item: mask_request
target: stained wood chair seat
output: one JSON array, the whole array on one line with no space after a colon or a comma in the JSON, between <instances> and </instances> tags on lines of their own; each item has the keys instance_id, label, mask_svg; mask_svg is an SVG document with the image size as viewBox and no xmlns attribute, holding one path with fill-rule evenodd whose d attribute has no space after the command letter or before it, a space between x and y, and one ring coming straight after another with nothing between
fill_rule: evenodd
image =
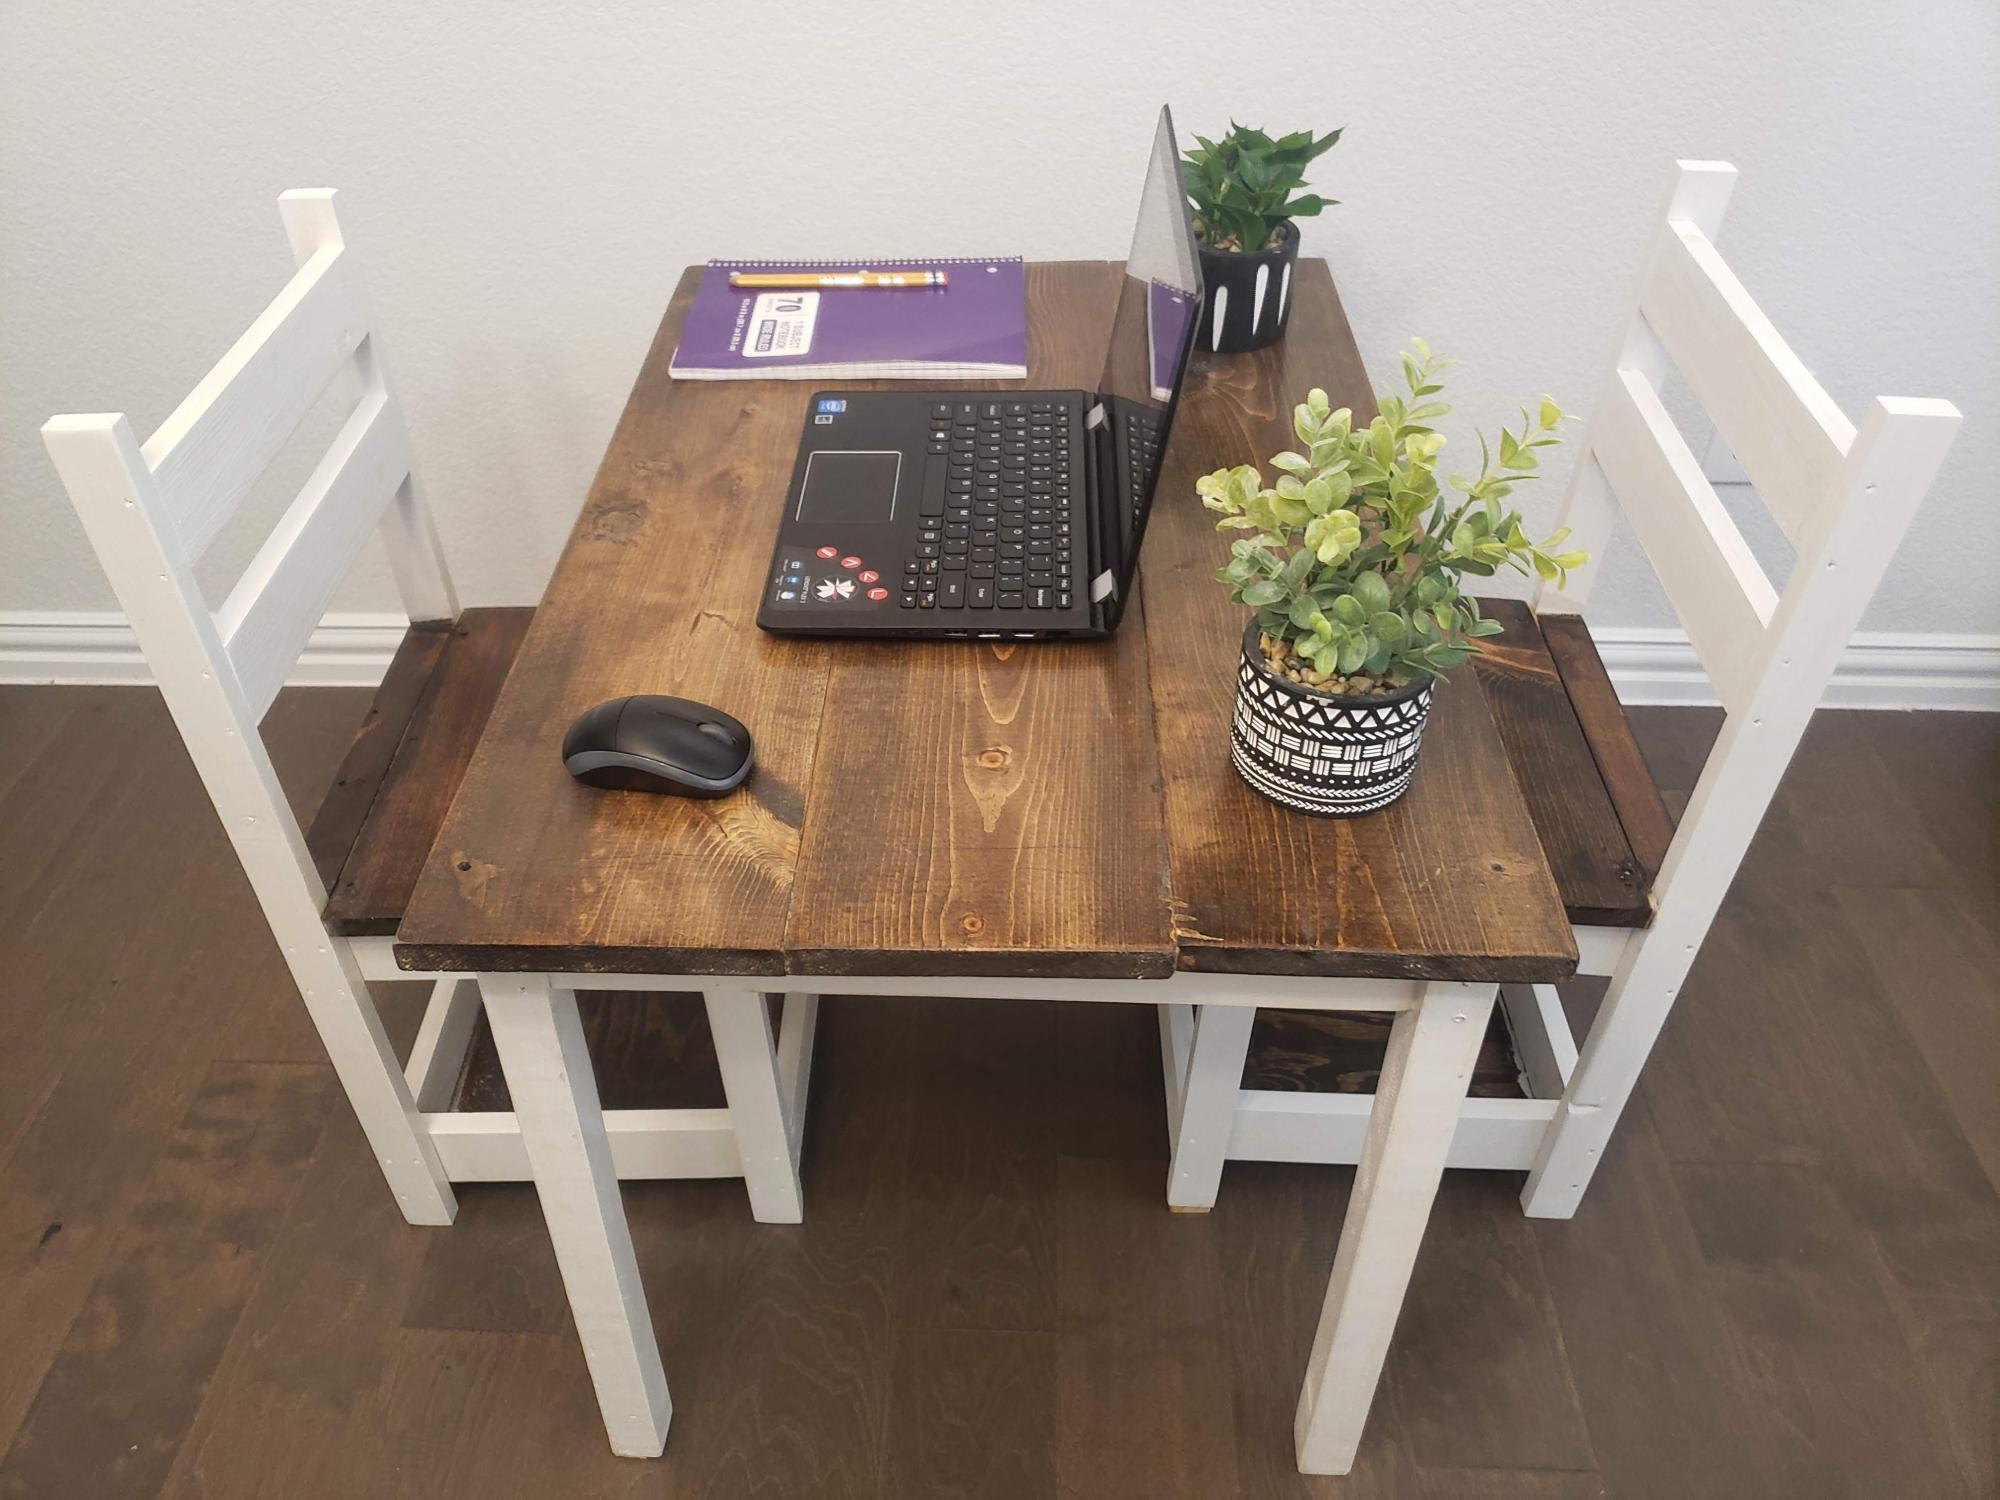
<instances>
[{"instance_id":1,"label":"stained wood chair seat","mask_svg":"<svg viewBox=\"0 0 2000 1500\"><path fill-rule=\"evenodd\" d=\"M1554 614L1538 619L1525 602L1484 601L1482 610L1505 629L1484 641L1485 653L1474 658L1502 740L1572 922L1591 926L1644 927L1651 919L1650 891L1672 836L1674 827L1582 617Z\"/></svg>"},{"instance_id":2,"label":"stained wood chair seat","mask_svg":"<svg viewBox=\"0 0 2000 1500\"><path fill-rule=\"evenodd\" d=\"M526 607L466 609L457 621L413 625L398 650L307 835L308 848L330 895L323 913L329 931L345 936L393 935L534 612Z\"/></svg>"}]
</instances>

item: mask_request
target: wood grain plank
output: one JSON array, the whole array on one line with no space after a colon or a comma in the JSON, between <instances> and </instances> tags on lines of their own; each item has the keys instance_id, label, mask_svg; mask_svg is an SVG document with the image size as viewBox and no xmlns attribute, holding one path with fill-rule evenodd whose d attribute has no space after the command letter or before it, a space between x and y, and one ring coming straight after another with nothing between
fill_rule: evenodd
<instances>
[{"instance_id":1,"label":"wood grain plank","mask_svg":"<svg viewBox=\"0 0 2000 1500\"><path fill-rule=\"evenodd\" d=\"M1482 643L1486 649L1473 663L1494 709L1496 722L1571 919L1591 925L1640 926L1650 919L1645 868L1635 854L1559 668L1530 609L1521 601L1489 600L1482 607L1504 630Z\"/></svg>"},{"instance_id":2,"label":"wood grain plank","mask_svg":"<svg viewBox=\"0 0 2000 1500\"><path fill-rule=\"evenodd\" d=\"M1159 1203L1162 1174L1158 1163L1064 1158L1059 1164L1059 1214L1056 1456L1059 1493L1067 1495L1221 1495L1232 1490L1237 1464L1233 1428L1225 1418L1232 1398L1223 1346L1223 1279L1219 1226L1208 1216L1168 1216Z\"/></svg>"},{"instance_id":3,"label":"wood grain plank","mask_svg":"<svg viewBox=\"0 0 2000 1500\"><path fill-rule=\"evenodd\" d=\"M1290 409L1315 384L1364 417L1374 411L1367 376L1325 264L1299 262L1290 328L1285 341L1256 355L1200 359L1192 370L1164 463L1142 563L1149 662L1165 787L1166 821L1183 968L1517 981L1562 978L1575 966L1568 923L1475 673L1463 668L1437 694L1414 787L1400 802L1378 814L1351 820L1316 820L1283 809L1250 791L1230 765L1228 731L1243 616L1212 577L1227 548L1192 492L1195 477L1222 464L1258 460L1291 445Z\"/></svg>"},{"instance_id":4,"label":"wood grain plank","mask_svg":"<svg viewBox=\"0 0 2000 1500\"><path fill-rule=\"evenodd\" d=\"M1056 1337L1052 1332L902 1329L896 1334L895 1395L889 1418L886 1494L913 1497L1015 1497L1054 1495L1057 1491L1057 1464L1050 1436L1057 1426Z\"/></svg>"},{"instance_id":5,"label":"wood grain plank","mask_svg":"<svg viewBox=\"0 0 2000 1500\"><path fill-rule=\"evenodd\" d=\"M1875 1272L1868 1245L1856 1237L1823 1170L1809 1167L1680 1163L1672 1169L1705 1262L1704 1290L1725 1313L1730 1343L1751 1402L1765 1425L1779 1493L1827 1495L1940 1495L1965 1492L1947 1433L1918 1369L1898 1335L1895 1315Z\"/></svg>"},{"instance_id":6,"label":"wood grain plank","mask_svg":"<svg viewBox=\"0 0 2000 1500\"><path fill-rule=\"evenodd\" d=\"M1392 1381L1382 1381L1352 1471L1343 1477L1305 1476L1297 1472L1292 1427L1300 1379L1306 1369L1314 1333L1310 1315L1323 1300L1354 1175L1351 1169L1253 1162L1230 1163L1226 1191L1213 1214L1222 1264L1222 1333L1237 1464L1237 1492L1250 1500L1283 1500L1314 1495L1330 1500L1405 1500L1418 1492L1418 1475L1406 1441L1407 1425Z\"/></svg>"},{"instance_id":7,"label":"wood grain plank","mask_svg":"<svg viewBox=\"0 0 2000 1500\"><path fill-rule=\"evenodd\" d=\"M262 1260L321 1134L326 1100L335 1086L326 1067L231 1062L212 1066L184 1119L168 1140L148 1183L0 1466L0 1494L22 1495L152 1496L162 1486L196 1414L203 1387L223 1354L261 1268Z\"/></svg>"},{"instance_id":8,"label":"wood grain plank","mask_svg":"<svg viewBox=\"0 0 2000 1500\"><path fill-rule=\"evenodd\" d=\"M1003 647L949 643L819 643L759 636L750 624L807 391L669 382L665 368L694 280L684 277L517 664L399 932L402 961L427 967L746 972L937 972L1156 976L1182 965L1245 971L1528 981L1560 978L1574 966L1568 928L1473 673L1439 695L1417 793L1379 817L1332 825L1286 813L1250 793L1228 768L1226 726L1237 632L1212 573L1217 540L1188 494L1197 471L1281 444L1284 404L1330 365L1366 404L1365 378L1323 263L1303 266L1291 335L1277 351L1195 372L1165 470L1135 619L1110 643ZM717 703L751 725L761 756L747 796L706 803L591 792L562 781L552 747L573 714L604 697L662 690ZM1082 386L1096 374L1113 267L1076 262L1030 269L1034 386Z\"/></svg>"},{"instance_id":9,"label":"wood grain plank","mask_svg":"<svg viewBox=\"0 0 2000 1500\"><path fill-rule=\"evenodd\" d=\"M1295 1010L1259 1010L1253 1024L1241 1085L1244 1089L1322 1093L1373 1094L1376 1090L1394 1015L1380 1012L1314 1012ZM1474 1098L1524 1098L1504 1013L1495 1006L1467 1092Z\"/></svg>"},{"instance_id":10,"label":"wood grain plank","mask_svg":"<svg viewBox=\"0 0 2000 1500\"><path fill-rule=\"evenodd\" d=\"M683 276L400 928L403 961L422 968L638 969L778 973L825 683L827 646L759 633L753 620L809 392L794 383L671 382L667 368L699 269ZM559 742L573 718L595 703L635 693L666 693L716 705L746 723L757 742L757 767L744 794L713 801L592 791L562 771Z\"/></svg>"},{"instance_id":11,"label":"wood grain plank","mask_svg":"<svg viewBox=\"0 0 2000 1500\"><path fill-rule=\"evenodd\" d=\"M412 624L403 637L354 735L354 739L308 829L306 841L323 885L331 892L337 889L339 878L438 664L451 638L449 623Z\"/></svg>"},{"instance_id":12,"label":"wood grain plank","mask_svg":"<svg viewBox=\"0 0 2000 1500\"><path fill-rule=\"evenodd\" d=\"M394 933L527 629L533 611L526 608L468 609L449 631L409 714L388 763L374 780L374 790L336 879L331 883L324 915L330 930L347 935L388 935ZM363 783L379 753L366 722L355 748L361 757L356 783ZM334 790L345 814L349 789L345 764Z\"/></svg>"},{"instance_id":13,"label":"wood grain plank","mask_svg":"<svg viewBox=\"0 0 2000 1500\"><path fill-rule=\"evenodd\" d=\"M1674 832L1674 823L1661 797L1584 620L1577 616L1552 615L1538 620L1547 650L1560 673L1563 686L1647 888L1658 875Z\"/></svg>"},{"instance_id":14,"label":"wood grain plank","mask_svg":"<svg viewBox=\"0 0 2000 1500\"><path fill-rule=\"evenodd\" d=\"M1509 1173L1461 1172L1448 1174L1433 1208L1429 1231L1410 1284L1385 1373L1395 1386L1407 1444L1419 1467L1536 1469L1594 1471L1598 1466L1528 1219L1520 1213L1518 1181Z\"/></svg>"},{"instance_id":15,"label":"wood grain plank","mask_svg":"<svg viewBox=\"0 0 2000 1500\"><path fill-rule=\"evenodd\" d=\"M1052 1002L937 1000L925 1002L915 1018L913 1045L928 1062L912 1088L911 1134L902 1183L907 1203L897 1256L896 1294L904 1326L934 1329L1050 1330L1055 1322L1057 1247L1057 1160L1054 1143L1058 1121L1041 1103L1057 1044L1058 1006Z\"/></svg>"},{"instance_id":16,"label":"wood grain plank","mask_svg":"<svg viewBox=\"0 0 2000 1500\"><path fill-rule=\"evenodd\" d=\"M2000 1193L2000 1088L1996 1088L1992 1060L2000 1055L2000 1006L1995 1003L2000 977L2000 919L1991 906L1978 907L1961 892L1840 885L1832 892L1840 917L1852 931L1882 991L1888 996L1929 1068L1994 1190Z\"/></svg>"},{"instance_id":17,"label":"wood grain plank","mask_svg":"<svg viewBox=\"0 0 2000 1500\"><path fill-rule=\"evenodd\" d=\"M1173 954L1144 633L1133 619L1110 641L1037 643L885 642L833 651L786 942L791 968L802 973L973 973L1159 976L1172 971ZM1091 388L1100 375L1118 268L1100 263L1032 266L1028 281L1031 324L1037 331L1027 383L1048 390Z\"/></svg>"},{"instance_id":18,"label":"wood grain plank","mask_svg":"<svg viewBox=\"0 0 2000 1500\"><path fill-rule=\"evenodd\" d=\"M1601 1474L1616 1495L1669 1496L1783 1493L1768 1432L1732 1349L1724 1311L1703 1293L1705 1266L1642 1097L1629 1107L1589 1195L1575 1220L1528 1220L1549 1292L1559 1335ZM1667 1095L1662 1103L1674 1108L1679 1095Z\"/></svg>"}]
</instances>

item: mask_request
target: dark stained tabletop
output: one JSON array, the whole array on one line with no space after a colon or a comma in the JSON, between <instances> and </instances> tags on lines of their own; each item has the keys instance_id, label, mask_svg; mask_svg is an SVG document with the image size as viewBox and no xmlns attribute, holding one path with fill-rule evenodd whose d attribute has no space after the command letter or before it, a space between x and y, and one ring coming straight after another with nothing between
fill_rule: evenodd
<instances>
[{"instance_id":1,"label":"dark stained tabletop","mask_svg":"<svg viewBox=\"0 0 2000 1500\"><path fill-rule=\"evenodd\" d=\"M670 381L666 367L699 272L684 276L402 922L397 953L412 968L576 972L1162 976L1174 969L1529 982L1565 977L1576 960L1562 906L1474 672L1461 669L1438 694L1413 791L1390 810L1354 821L1314 820L1258 798L1230 767L1227 732L1241 615L1212 576L1227 548L1191 491L1195 475L1288 446L1290 406L1314 383L1359 412L1373 411L1365 373L1324 263L1300 262L1288 338L1259 355L1195 359L1142 553L1140 600L1111 641L1030 643L818 641L766 636L753 623L811 384ZM671 693L720 706L752 728L759 762L747 790L716 802L590 791L563 773L558 745L571 718L598 701L631 693ZM1107 262L1030 267L1031 389L1088 387L1099 372L1117 271Z\"/></svg>"}]
</instances>

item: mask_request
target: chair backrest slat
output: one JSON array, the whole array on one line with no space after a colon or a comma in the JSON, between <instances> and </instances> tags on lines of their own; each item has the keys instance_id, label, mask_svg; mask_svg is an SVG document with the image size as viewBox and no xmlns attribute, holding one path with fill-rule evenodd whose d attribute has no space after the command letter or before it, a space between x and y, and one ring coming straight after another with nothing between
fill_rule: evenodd
<instances>
[{"instance_id":1,"label":"chair backrest slat","mask_svg":"<svg viewBox=\"0 0 2000 1500\"><path fill-rule=\"evenodd\" d=\"M1961 417L1948 401L1878 397L1858 431L1806 369L1722 260L1712 243L1737 174L1724 162L1680 162L1613 366L1591 410L1563 517L1598 561L1620 512L1637 534L1728 713L1651 890L1659 912L1652 933L1679 934L1692 953L1731 881L1839 658L1954 437ZM1659 387L1676 367L1743 464L1757 492L1797 550L1783 588L1774 589L1668 414ZM1535 607L1543 614L1581 610L1595 566L1539 590Z\"/></svg>"},{"instance_id":2,"label":"chair backrest slat","mask_svg":"<svg viewBox=\"0 0 2000 1500\"><path fill-rule=\"evenodd\" d=\"M217 614L218 630L253 711L260 719L309 640L337 586L409 474L410 456L402 418L392 395L380 387L362 400Z\"/></svg>"},{"instance_id":3,"label":"chair backrest slat","mask_svg":"<svg viewBox=\"0 0 2000 1500\"><path fill-rule=\"evenodd\" d=\"M367 316L344 247L330 247L313 254L253 324L141 447L173 526L190 560L198 558L237 510L249 490L367 335Z\"/></svg>"},{"instance_id":4,"label":"chair backrest slat","mask_svg":"<svg viewBox=\"0 0 2000 1500\"><path fill-rule=\"evenodd\" d=\"M1746 701L1762 663L1767 627L1777 603L1774 589L1679 433L1652 385L1637 372L1622 369L1601 395L1590 452L1582 461L1599 465L1663 585L1695 649L1725 705L1736 710Z\"/></svg>"},{"instance_id":5,"label":"chair backrest slat","mask_svg":"<svg viewBox=\"0 0 2000 1500\"><path fill-rule=\"evenodd\" d=\"M1815 519L1832 501L1841 461L1854 436L1854 427L1773 326L1697 224L1670 217L1661 233L1638 304L1641 316L1666 349L1750 478L1759 496L1792 542L1801 544Z\"/></svg>"},{"instance_id":6,"label":"chair backrest slat","mask_svg":"<svg viewBox=\"0 0 2000 1500\"><path fill-rule=\"evenodd\" d=\"M362 281L339 222L332 189L287 191L279 200L295 271L282 291L145 444L137 443L123 414L57 416L43 426L43 439L212 798L275 925L303 896L316 923L325 892L301 830L272 772L258 725L369 534L382 531L406 609L415 620L453 620L459 611L430 514L416 483L403 415L373 335ZM341 404L339 432L217 612L209 610L193 565L303 419L324 396Z\"/></svg>"}]
</instances>

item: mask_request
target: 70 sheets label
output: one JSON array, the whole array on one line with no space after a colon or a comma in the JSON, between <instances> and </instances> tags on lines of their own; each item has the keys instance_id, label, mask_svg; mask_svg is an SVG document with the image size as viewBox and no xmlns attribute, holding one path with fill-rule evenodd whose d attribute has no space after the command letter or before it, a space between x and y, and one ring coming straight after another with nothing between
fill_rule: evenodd
<instances>
[{"instance_id":1,"label":"70 sheets label","mask_svg":"<svg viewBox=\"0 0 2000 1500\"><path fill-rule=\"evenodd\" d=\"M751 307L740 350L742 357L757 358L803 355L811 349L820 296L817 291L776 291L757 294Z\"/></svg>"}]
</instances>

